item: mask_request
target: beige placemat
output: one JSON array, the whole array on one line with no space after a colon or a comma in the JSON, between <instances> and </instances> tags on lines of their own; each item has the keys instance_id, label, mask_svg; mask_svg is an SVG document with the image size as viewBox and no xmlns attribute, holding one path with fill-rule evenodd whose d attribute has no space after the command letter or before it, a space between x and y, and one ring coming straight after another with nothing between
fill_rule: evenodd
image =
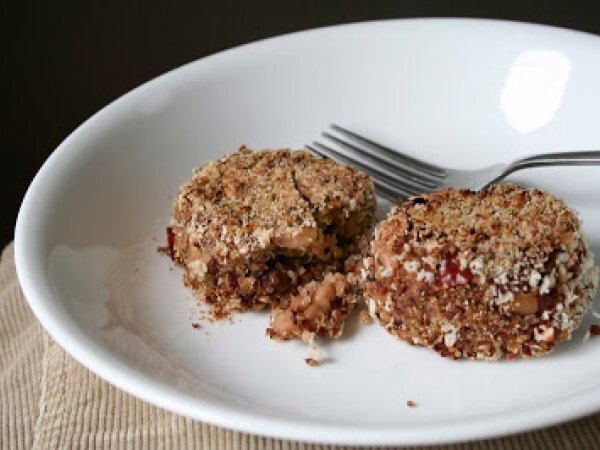
<instances>
[{"instance_id":1,"label":"beige placemat","mask_svg":"<svg viewBox=\"0 0 600 450\"><path fill-rule=\"evenodd\" d=\"M142 401L125 393L96 376L68 355L48 336L32 314L21 292L16 276L12 244L3 251L0 266L0 447L4 449L224 449L296 449L301 450L332 449L337 447L299 443L255 436L209 425L171 413ZM510 437L435 448L446 449L600 449L600 413L568 424Z\"/></svg>"}]
</instances>

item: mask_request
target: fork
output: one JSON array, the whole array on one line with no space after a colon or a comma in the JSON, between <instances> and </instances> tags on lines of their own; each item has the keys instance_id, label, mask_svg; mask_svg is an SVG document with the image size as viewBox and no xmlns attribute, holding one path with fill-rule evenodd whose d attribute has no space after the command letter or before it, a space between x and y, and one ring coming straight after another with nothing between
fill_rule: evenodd
<instances>
[{"instance_id":1,"label":"fork","mask_svg":"<svg viewBox=\"0 0 600 450\"><path fill-rule=\"evenodd\" d=\"M310 151L320 156L333 159L350 164L370 174L373 180L378 194L394 202L398 199L431 192L447 187L464 188L478 191L518 170L535 167L546 166L600 165L600 151L583 151L537 154L519 159L503 164L497 164L475 170L466 170L446 168L422 161L397 151L335 124L331 124L330 129L337 134L327 131L323 132L322 136L333 142L337 148L317 141L305 147Z\"/></svg>"}]
</instances>

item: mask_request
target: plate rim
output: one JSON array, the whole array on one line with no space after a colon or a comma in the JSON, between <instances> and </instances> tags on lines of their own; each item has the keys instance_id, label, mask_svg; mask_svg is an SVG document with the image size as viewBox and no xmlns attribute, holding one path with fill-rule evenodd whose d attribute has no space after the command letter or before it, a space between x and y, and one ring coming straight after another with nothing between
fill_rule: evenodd
<instances>
[{"instance_id":1,"label":"plate rim","mask_svg":"<svg viewBox=\"0 0 600 450\"><path fill-rule=\"evenodd\" d=\"M357 445L422 445L463 442L469 440L506 436L579 418L600 410L600 385L561 401L551 403L555 407L530 408L514 413L494 413L460 424L448 422L438 425L377 426L357 427L347 424L319 424L310 419L284 419L258 412L222 405L196 397L192 401L173 387L152 379L141 370L128 367L114 354L98 345L74 322L64 323L58 313L51 308L47 295L57 295L41 287L34 265L43 267L47 262L33 259L37 252L31 241L30 231L35 228L29 218L34 212L36 201L47 179L52 180L52 174L75 150L71 143L88 132L94 124L131 102L141 93L163 83L169 83L196 66L205 66L206 70L224 60L235 57L251 48L284 43L296 39L302 39L302 35L365 27L392 26L397 24L439 21L452 26L470 23L512 27L581 36L600 45L600 36L585 32L561 27L517 21L469 18L440 18L436 17L376 20L335 25L303 30L264 39L230 48L190 62L151 79L114 100L87 119L63 140L39 169L27 190L20 207L15 228L15 263L17 274L23 293L35 316L54 340L81 364L103 379L134 396L164 409L202 421L243 432L283 439L317 443Z\"/></svg>"}]
</instances>

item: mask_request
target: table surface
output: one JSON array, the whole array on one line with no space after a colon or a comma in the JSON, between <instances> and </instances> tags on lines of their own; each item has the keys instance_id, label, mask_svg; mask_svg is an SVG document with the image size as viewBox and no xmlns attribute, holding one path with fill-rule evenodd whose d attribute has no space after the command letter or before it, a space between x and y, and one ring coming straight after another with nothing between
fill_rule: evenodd
<instances>
[{"instance_id":1,"label":"table surface","mask_svg":"<svg viewBox=\"0 0 600 450\"><path fill-rule=\"evenodd\" d=\"M55 147L75 128L101 107L147 80L185 63L233 46L294 31L342 23L381 19L417 17L477 17L516 20L555 25L600 34L600 23L592 2L568 2L533 6L526 2L507 1L501 2L420 0L361 2L331 1L295 2L198 2L170 2L169 6L148 2L138 4L77 2L68 7L51 1L35 7L28 2L4 2L0 9L1 83L3 90L1 105L3 118L0 127L4 144L5 168L2 180L3 213L0 217L0 243L2 247L13 238L14 225L21 200L35 173Z\"/></svg>"}]
</instances>

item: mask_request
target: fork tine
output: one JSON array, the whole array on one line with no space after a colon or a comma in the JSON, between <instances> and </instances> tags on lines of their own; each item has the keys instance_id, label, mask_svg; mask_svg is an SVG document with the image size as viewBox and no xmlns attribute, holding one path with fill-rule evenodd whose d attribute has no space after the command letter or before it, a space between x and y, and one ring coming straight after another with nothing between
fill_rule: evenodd
<instances>
[{"instance_id":1,"label":"fork tine","mask_svg":"<svg viewBox=\"0 0 600 450\"><path fill-rule=\"evenodd\" d=\"M378 196L386 198L389 201L395 204L400 198L408 198L406 197L401 197L392 191L386 188L386 187L374 182L375 186L375 192Z\"/></svg>"},{"instance_id":2,"label":"fork tine","mask_svg":"<svg viewBox=\"0 0 600 450\"><path fill-rule=\"evenodd\" d=\"M394 173L414 185L424 190L431 190L436 188L436 180L429 177L423 176L423 172L417 172L411 169L407 170L406 168L394 165ZM387 167L391 164L386 160L382 158L374 156L369 152L355 145L345 141L327 132L323 132L322 135L327 138L333 141L339 145L348 149L352 152L362 155L363 158L371 163L371 166L378 167Z\"/></svg>"},{"instance_id":3,"label":"fork tine","mask_svg":"<svg viewBox=\"0 0 600 450\"><path fill-rule=\"evenodd\" d=\"M396 190L383 182L382 180L376 179L372 176L373 181L375 186L375 190L378 195L387 199L393 203L396 203L399 197L400 197ZM313 153L317 155L327 159L331 159L328 155L312 146L308 144L304 146Z\"/></svg>"},{"instance_id":4,"label":"fork tine","mask_svg":"<svg viewBox=\"0 0 600 450\"><path fill-rule=\"evenodd\" d=\"M381 196L387 199L395 204L400 199L406 199L413 196L415 194L409 194L400 192L395 188L391 187L381 180L372 177L375 188L376 193Z\"/></svg>"},{"instance_id":5,"label":"fork tine","mask_svg":"<svg viewBox=\"0 0 600 450\"><path fill-rule=\"evenodd\" d=\"M314 140L313 145L318 147L323 154L330 158L338 160L354 166L369 174L375 183L395 193L396 197L400 196L405 197L420 194L431 189L424 188L420 186L416 186L396 176L396 174L388 172L383 168L370 166L365 164L360 161L355 159L348 155L343 154L330 147Z\"/></svg>"},{"instance_id":6,"label":"fork tine","mask_svg":"<svg viewBox=\"0 0 600 450\"><path fill-rule=\"evenodd\" d=\"M438 166L428 163L393 150L356 133L348 130L336 124L331 124L330 127L346 137L350 137L367 144L372 147L380 151L379 153L371 152L367 152L374 157L381 156L382 152L386 157L386 162L394 164L399 164L406 169L407 166L436 178L444 178L446 174L445 170Z\"/></svg>"},{"instance_id":7,"label":"fork tine","mask_svg":"<svg viewBox=\"0 0 600 450\"><path fill-rule=\"evenodd\" d=\"M368 166L321 143L315 141L312 147L306 147L311 148L317 147L319 154L353 165L370 174L376 184L380 185L396 194L396 197L408 197L414 195L420 194L427 190L402 181L396 178L393 173L386 173L383 169L374 167Z\"/></svg>"},{"instance_id":8,"label":"fork tine","mask_svg":"<svg viewBox=\"0 0 600 450\"><path fill-rule=\"evenodd\" d=\"M358 167L362 170L370 174L372 177L381 179L389 186L408 195L414 195L429 192L435 189L434 185L430 186L422 184L407 178L402 178L402 174L399 175L396 171L391 171L385 167L380 165L369 165L355 158L350 154L345 154L321 143L316 141L312 143L335 159L342 159L349 163Z\"/></svg>"}]
</instances>

